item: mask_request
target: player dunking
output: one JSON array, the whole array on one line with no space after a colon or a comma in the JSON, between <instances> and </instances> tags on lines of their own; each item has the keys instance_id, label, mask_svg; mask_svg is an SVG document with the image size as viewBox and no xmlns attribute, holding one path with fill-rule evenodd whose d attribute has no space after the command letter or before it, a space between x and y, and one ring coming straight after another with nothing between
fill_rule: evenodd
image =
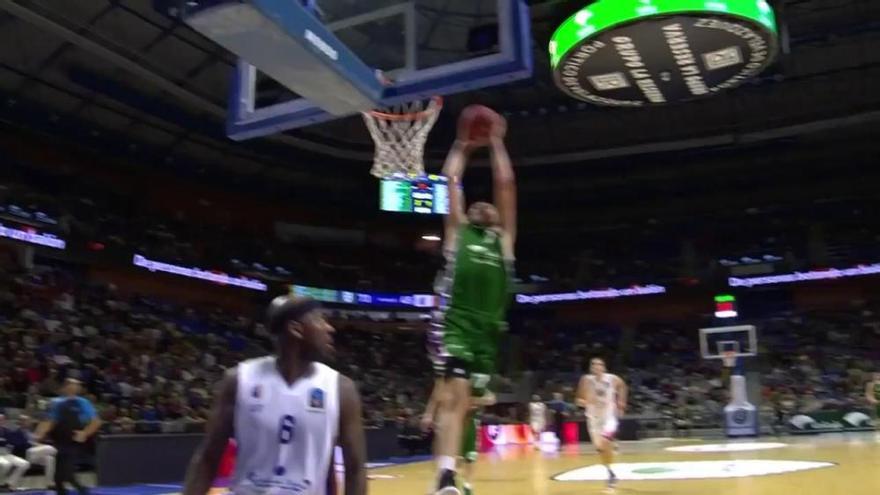
<instances>
[{"instance_id":1,"label":"player dunking","mask_svg":"<svg viewBox=\"0 0 880 495\"><path fill-rule=\"evenodd\" d=\"M609 474L608 485L608 490L613 491L616 485L617 479L612 467L614 456L614 450L613 441L618 429L619 419L626 411L627 397L627 387L623 380L617 376L607 372L604 360L600 358L592 358L590 365L590 374L584 375L580 380L577 393L577 405L586 408L589 433L593 444L598 451L602 462Z\"/></svg>"},{"instance_id":2,"label":"player dunking","mask_svg":"<svg viewBox=\"0 0 880 495\"><path fill-rule=\"evenodd\" d=\"M353 381L318 361L330 358L334 351L332 340L333 328L325 319L316 300L281 296L272 301L267 312L267 327L276 337L277 355L245 361L229 370L219 386L204 442L192 459L186 478L183 495L206 495L210 489L228 441L234 434L237 444L237 460L230 492L234 495L335 495L334 449L337 444L342 447L345 469L345 495L366 495L365 440L362 426L360 397Z\"/></svg>"},{"instance_id":3,"label":"player dunking","mask_svg":"<svg viewBox=\"0 0 880 495\"><path fill-rule=\"evenodd\" d=\"M466 418L471 407L471 396L484 396L491 375L495 370L498 339L505 326L506 311L510 300L510 288L516 231L516 191L514 174L504 142L506 124L501 116L484 107L472 107L464 111L459 126L459 136L447 158L443 173L449 180L450 213L445 220L444 252L448 265L436 288L443 302L435 320L430 338L432 358L443 377L444 399L437 404L437 437L435 443L435 454L438 470L437 495L458 495L455 458L460 452ZM495 205L482 202L475 203L465 212L465 201L461 189L461 180L470 152L481 145L490 148ZM474 127L478 119L485 130L485 134L474 134Z\"/></svg>"}]
</instances>

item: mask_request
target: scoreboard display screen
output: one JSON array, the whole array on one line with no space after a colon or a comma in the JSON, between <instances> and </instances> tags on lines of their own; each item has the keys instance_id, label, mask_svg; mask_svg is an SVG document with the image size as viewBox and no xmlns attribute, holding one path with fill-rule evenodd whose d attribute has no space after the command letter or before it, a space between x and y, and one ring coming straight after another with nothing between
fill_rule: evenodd
<instances>
[{"instance_id":1,"label":"scoreboard display screen","mask_svg":"<svg viewBox=\"0 0 880 495\"><path fill-rule=\"evenodd\" d=\"M323 302L337 302L339 298L339 292L335 290L310 287L309 286L293 285L291 288L293 295L297 297L308 297Z\"/></svg>"},{"instance_id":2,"label":"scoreboard display screen","mask_svg":"<svg viewBox=\"0 0 880 495\"><path fill-rule=\"evenodd\" d=\"M423 214L434 214L445 215L449 213L449 199L448 178L437 175L417 176L395 175L381 180L381 211Z\"/></svg>"}]
</instances>

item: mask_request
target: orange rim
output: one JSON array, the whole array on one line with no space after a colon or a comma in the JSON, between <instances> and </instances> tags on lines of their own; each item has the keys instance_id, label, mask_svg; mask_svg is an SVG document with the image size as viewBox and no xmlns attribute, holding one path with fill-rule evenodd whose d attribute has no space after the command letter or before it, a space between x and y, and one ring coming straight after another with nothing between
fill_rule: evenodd
<instances>
[{"instance_id":1,"label":"orange rim","mask_svg":"<svg viewBox=\"0 0 880 495\"><path fill-rule=\"evenodd\" d=\"M408 120L412 121L421 120L433 113L438 112L443 108L443 98L440 96L433 96L431 101L435 106L427 108L421 111L403 114L394 114L373 110L366 113L368 113L375 118L392 121L401 121Z\"/></svg>"}]
</instances>

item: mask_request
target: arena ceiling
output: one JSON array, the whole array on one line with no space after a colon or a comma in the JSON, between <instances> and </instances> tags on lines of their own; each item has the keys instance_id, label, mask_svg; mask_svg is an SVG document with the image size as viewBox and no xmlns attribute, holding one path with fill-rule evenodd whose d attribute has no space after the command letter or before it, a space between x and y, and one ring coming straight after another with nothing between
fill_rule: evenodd
<instances>
[{"instance_id":1,"label":"arena ceiling","mask_svg":"<svg viewBox=\"0 0 880 495\"><path fill-rule=\"evenodd\" d=\"M168 14L175 0L0 0L0 117L8 124L38 129L50 135L62 134L159 158L166 163L195 163L204 171L291 183L306 178L314 180L316 169L327 182L340 175L326 173L331 166L346 174L363 174L372 155L369 137L358 117L243 143L230 142L224 135L225 104L233 57ZM880 121L880 2L874 0L781 0L774 2L786 27L786 51L778 62L753 83L714 98L671 106L634 110L599 108L569 99L554 87L545 46L560 17L572 10L572 0L531 0L537 73L530 80L503 87L455 96L429 143L429 159L436 164L452 137L453 117L465 104L477 102L500 109L511 121L511 145L519 163L528 165L575 164L611 157L707 147L789 137L829 129ZM485 0L418 0L435 22L482 23ZM323 0L328 11L386 5L397 1ZM437 33L422 40L427 50L461 50L462 42Z\"/></svg>"}]
</instances>

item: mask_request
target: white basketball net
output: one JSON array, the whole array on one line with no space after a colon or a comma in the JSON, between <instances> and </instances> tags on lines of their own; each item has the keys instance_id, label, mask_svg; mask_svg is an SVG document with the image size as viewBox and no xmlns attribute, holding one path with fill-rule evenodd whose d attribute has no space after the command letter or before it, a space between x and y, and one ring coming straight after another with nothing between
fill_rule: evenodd
<instances>
[{"instance_id":1,"label":"white basketball net","mask_svg":"<svg viewBox=\"0 0 880 495\"><path fill-rule=\"evenodd\" d=\"M381 111L363 112L364 120L375 143L376 153L371 174L381 179L397 173L420 176L424 175L424 149L428 135L436 122L443 105L443 98L435 97L426 101L416 101L394 106Z\"/></svg>"},{"instance_id":2,"label":"white basketball net","mask_svg":"<svg viewBox=\"0 0 880 495\"><path fill-rule=\"evenodd\" d=\"M722 359L723 363L726 368L732 368L736 366L737 357L735 352L731 352L727 351L722 355Z\"/></svg>"}]
</instances>

